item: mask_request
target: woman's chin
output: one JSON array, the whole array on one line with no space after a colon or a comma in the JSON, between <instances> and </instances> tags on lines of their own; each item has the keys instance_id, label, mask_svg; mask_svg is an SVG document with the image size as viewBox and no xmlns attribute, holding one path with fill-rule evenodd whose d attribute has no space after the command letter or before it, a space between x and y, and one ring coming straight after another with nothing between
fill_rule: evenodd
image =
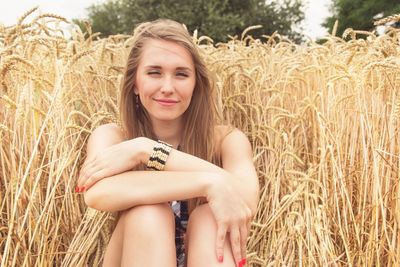
<instances>
[{"instance_id":1,"label":"woman's chin","mask_svg":"<svg viewBox=\"0 0 400 267\"><path fill-rule=\"evenodd\" d=\"M163 114L164 115L156 116L152 116L152 120L155 122L161 122L165 123L170 122L174 122L178 121L182 119L182 116L174 116Z\"/></svg>"}]
</instances>

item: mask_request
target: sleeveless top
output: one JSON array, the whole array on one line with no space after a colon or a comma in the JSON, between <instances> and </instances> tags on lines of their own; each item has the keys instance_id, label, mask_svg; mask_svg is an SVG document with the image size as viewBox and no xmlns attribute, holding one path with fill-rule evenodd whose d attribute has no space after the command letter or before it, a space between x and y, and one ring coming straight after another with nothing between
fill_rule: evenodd
<instances>
[{"instance_id":1,"label":"sleeveless top","mask_svg":"<svg viewBox=\"0 0 400 267\"><path fill-rule=\"evenodd\" d=\"M188 201L184 200L185 201L171 201L170 204L174 213L175 221L175 239L176 251L177 267L186 267L186 259L184 243L189 214L188 213ZM178 145L177 150L180 150L180 145Z\"/></svg>"},{"instance_id":2,"label":"sleeveless top","mask_svg":"<svg viewBox=\"0 0 400 267\"><path fill-rule=\"evenodd\" d=\"M177 266L182 267L186 266L186 259L184 243L189 214L188 213L188 201L172 201L170 204L174 213L175 221L175 242L176 248Z\"/></svg>"}]
</instances>

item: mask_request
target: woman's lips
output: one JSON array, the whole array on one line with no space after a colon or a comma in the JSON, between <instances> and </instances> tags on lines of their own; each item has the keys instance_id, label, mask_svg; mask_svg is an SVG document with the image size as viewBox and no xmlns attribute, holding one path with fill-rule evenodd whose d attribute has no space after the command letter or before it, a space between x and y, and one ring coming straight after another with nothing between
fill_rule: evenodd
<instances>
[{"instance_id":1,"label":"woman's lips","mask_svg":"<svg viewBox=\"0 0 400 267\"><path fill-rule=\"evenodd\" d=\"M177 102L178 104L178 101L170 99L156 99L154 100L160 104L160 105L165 106L172 106L176 104Z\"/></svg>"}]
</instances>

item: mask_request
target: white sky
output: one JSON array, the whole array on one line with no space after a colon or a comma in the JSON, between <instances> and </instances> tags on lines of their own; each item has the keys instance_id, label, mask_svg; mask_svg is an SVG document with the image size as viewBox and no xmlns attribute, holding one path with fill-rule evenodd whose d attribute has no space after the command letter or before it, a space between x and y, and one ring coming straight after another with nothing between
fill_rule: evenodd
<instances>
[{"instance_id":1,"label":"white sky","mask_svg":"<svg viewBox=\"0 0 400 267\"><path fill-rule=\"evenodd\" d=\"M312 0L304 1L306 7L305 11L304 30L304 34L314 39L317 37L322 37L328 34L327 30L320 25L320 24L324 22L325 18L330 15L329 8L332 1L330 0Z\"/></svg>"},{"instance_id":2,"label":"white sky","mask_svg":"<svg viewBox=\"0 0 400 267\"><path fill-rule=\"evenodd\" d=\"M21 16L28 10L38 5L41 13L53 13L60 15L70 20L73 18L83 18L86 14L85 8L94 3L103 2L105 0L24 0L0 0L0 24L9 25L16 23L17 19ZM304 33L312 38L321 37L327 33L320 25L329 14L328 7L331 1L332 0L303 0L306 4L304 28L305 28ZM27 21L40 14L39 12L37 12L28 17Z\"/></svg>"}]
</instances>

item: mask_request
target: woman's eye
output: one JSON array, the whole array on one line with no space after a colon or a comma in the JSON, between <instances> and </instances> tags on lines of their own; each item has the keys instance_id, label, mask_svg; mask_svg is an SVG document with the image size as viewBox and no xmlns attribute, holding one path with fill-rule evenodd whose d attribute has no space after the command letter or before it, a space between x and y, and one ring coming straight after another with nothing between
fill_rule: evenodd
<instances>
[{"instance_id":1,"label":"woman's eye","mask_svg":"<svg viewBox=\"0 0 400 267\"><path fill-rule=\"evenodd\" d=\"M156 71L152 71L148 72L148 75L160 75L160 72Z\"/></svg>"},{"instance_id":2,"label":"woman's eye","mask_svg":"<svg viewBox=\"0 0 400 267\"><path fill-rule=\"evenodd\" d=\"M188 76L186 73L177 73L177 76L189 77Z\"/></svg>"}]
</instances>

